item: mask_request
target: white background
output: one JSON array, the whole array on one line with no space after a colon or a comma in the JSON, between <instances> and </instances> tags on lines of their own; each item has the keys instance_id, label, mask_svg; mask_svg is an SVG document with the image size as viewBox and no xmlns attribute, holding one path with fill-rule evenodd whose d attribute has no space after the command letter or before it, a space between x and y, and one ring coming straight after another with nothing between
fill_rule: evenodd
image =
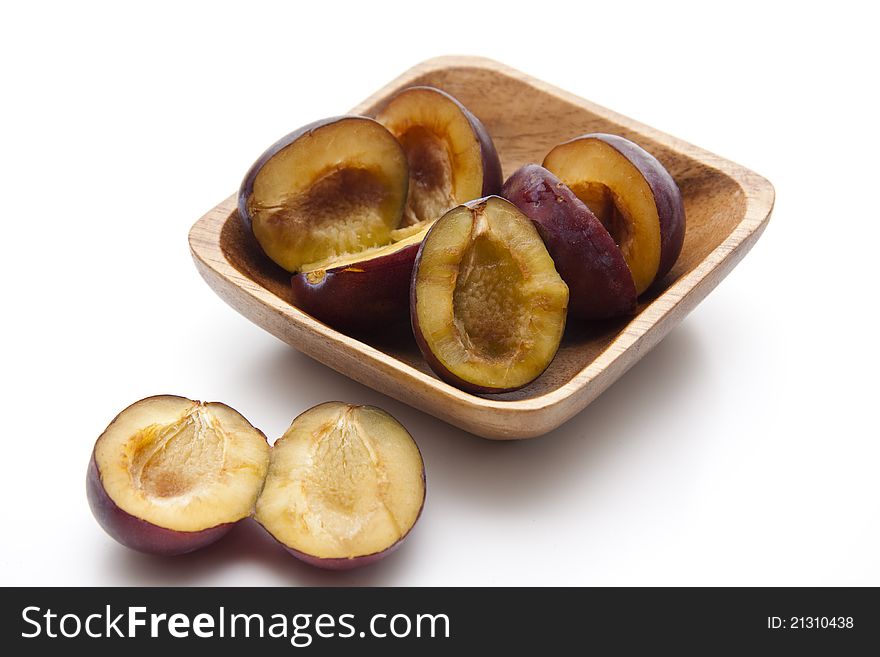
<instances>
[{"instance_id":1,"label":"white background","mask_svg":"<svg viewBox=\"0 0 880 657\"><path fill-rule=\"evenodd\" d=\"M880 240L876 20L846 4L724 3L507 3L441 1L437 3L215 3L20 3L0 16L2 234L3 538L0 542L0 584L239 584L260 585L589 584L878 585L880 544L876 283ZM766 233L737 269L670 336L582 414L545 438L508 445L475 438L338 375L274 339L224 305L199 278L188 254L187 229L201 214L234 191L247 167L270 142L306 122L345 111L413 64L450 52L490 57L750 167L775 183L777 205ZM423 518L403 549L375 567L342 574L316 571L291 558L252 525L242 526L220 544L191 556L163 559L135 554L105 536L85 503L84 477L92 443L119 409L144 396L167 392L228 402L275 439L302 410L330 398L378 404L400 419L417 439L426 460L429 491Z\"/></svg>"}]
</instances>

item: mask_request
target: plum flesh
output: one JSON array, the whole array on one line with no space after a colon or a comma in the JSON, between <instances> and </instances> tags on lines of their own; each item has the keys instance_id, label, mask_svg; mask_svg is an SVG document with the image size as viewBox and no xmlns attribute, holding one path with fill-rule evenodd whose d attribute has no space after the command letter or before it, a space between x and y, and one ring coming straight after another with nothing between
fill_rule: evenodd
<instances>
[{"instance_id":1,"label":"plum flesh","mask_svg":"<svg viewBox=\"0 0 880 657\"><path fill-rule=\"evenodd\" d=\"M502 178L500 160L491 138L483 123L461 103L448 93L432 87L418 86L405 89L396 94L375 117L395 135L403 147L409 166L409 189L402 225L415 225L436 220L455 205L484 196L500 193Z\"/></svg>"},{"instance_id":2,"label":"plum flesh","mask_svg":"<svg viewBox=\"0 0 880 657\"><path fill-rule=\"evenodd\" d=\"M268 257L289 272L298 272L304 264L332 257L338 257L391 242L391 232L399 227L407 195L408 167L405 154L396 139L379 123L367 117L346 116L322 120L303 127L288 135L272 146L259 158L247 173L240 188L238 206L240 216Z\"/></svg>"},{"instance_id":3,"label":"plum flesh","mask_svg":"<svg viewBox=\"0 0 880 657\"><path fill-rule=\"evenodd\" d=\"M434 224L423 242L416 259L411 288L411 320L416 340L428 364L440 378L466 391L480 393L495 393L518 389L528 384L543 372L552 360L559 346L564 329L568 299L568 288L559 275L533 223L513 205L500 197L488 197L454 208Z\"/></svg>"},{"instance_id":4,"label":"plum flesh","mask_svg":"<svg viewBox=\"0 0 880 657\"><path fill-rule=\"evenodd\" d=\"M326 402L299 415L274 446L265 485L257 503L255 518L278 541L295 556L315 566L330 569L346 569L373 563L397 548L418 520L425 498L424 464L417 446L403 426L387 413L375 407Z\"/></svg>"}]
</instances>

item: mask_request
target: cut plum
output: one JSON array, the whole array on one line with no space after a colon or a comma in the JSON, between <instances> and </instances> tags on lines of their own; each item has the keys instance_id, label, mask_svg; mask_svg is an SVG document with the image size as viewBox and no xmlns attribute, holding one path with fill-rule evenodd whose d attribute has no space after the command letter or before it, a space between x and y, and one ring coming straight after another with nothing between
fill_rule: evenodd
<instances>
[{"instance_id":1,"label":"cut plum","mask_svg":"<svg viewBox=\"0 0 880 657\"><path fill-rule=\"evenodd\" d=\"M342 330L371 331L408 318L410 284L415 257L429 227L422 227L417 231L395 231L402 239L391 244L366 250L356 254L305 265L301 273L293 275L291 281L294 304L329 325Z\"/></svg>"},{"instance_id":2,"label":"cut plum","mask_svg":"<svg viewBox=\"0 0 880 657\"><path fill-rule=\"evenodd\" d=\"M398 547L418 520L425 498L424 466L418 447L404 427L386 412L374 407L328 401L299 415L273 447L267 479L256 506L256 519L268 532L294 555L313 565L330 569L346 569L374 562Z\"/></svg>"},{"instance_id":3,"label":"cut plum","mask_svg":"<svg viewBox=\"0 0 880 657\"><path fill-rule=\"evenodd\" d=\"M171 555L191 552L217 540L230 530L235 523L251 515L269 465L269 447L264 435L232 408L216 402L207 403L166 395L147 398L128 407L115 418L96 442L88 470L87 495L93 514L107 533L119 542L133 549L154 554Z\"/></svg>"},{"instance_id":4,"label":"cut plum","mask_svg":"<svg viewBox=\"0 0 880 657\"><path fill-rule=\"evenodd\" d=\"M403 149L387 129L371 118L347 116L318 121L291 133L269 148L248 171L239 193L239 214L269 258L289 272L299 272L304 264L354 253L391 242L391 232L399 227L407 195L408 167Z\"/></svg>"},{"instance_id":5,"label":"cut plum","mask_svg":"<svg viewBox=\"0 0 880 657\"><path fill-rule=\"evenodd\" d=\"M525 386L542 373L551 362L559 346L564 330L569 293L532 221L506 200L495 196L477 200L452 209L434 224L423 242L416 259L411 290L411 319L416 340L430 367L444 380L466 391L488 393L509 391Z\"/></svg>"},{"instance_id":6,"label":"cut plum","mask_svg":"<svg viewBox=\"0 0 880 657\"><path fill-rule=\"evenodd\" d=\"M409 166L409 189L402 225L416 225L434 221L455 205L487 195L500 193L502 178L500 160L490 136L483 124L454 97L436 88L420 86L407 88L395 95L376 116L377 120L388 128L397 138L405 151Z\"/></svg>"},{"instance_id":7,"label":"cut plum","mask_svg":"<svg viewBox=\"0 0 880 657\"><path fill-rule=\"evenodd\" d=\"M681 252L685 231L685 213L680 191L671 175L655 157L636 144L620 136L596 133L583 135L552 148L542 165L559 177L598 217L619 246L629 267L639 295L670 270Z\"/></svg>"},{"instance_id":8,"label":"cut plum","mask_svg":"<svg viewBox=\"0 0 880 657\"><path fill-rule=\"evenodd\" d=\"M569 312L571 316L584 320L603 319L631 313L635 310L637 301L636 289L625 258L608 231L584 203L559 179L541 166L528 164L515 171L504 184L504 196L534 222L561 276L570 289Z\"/></svg>"}]
</instances>

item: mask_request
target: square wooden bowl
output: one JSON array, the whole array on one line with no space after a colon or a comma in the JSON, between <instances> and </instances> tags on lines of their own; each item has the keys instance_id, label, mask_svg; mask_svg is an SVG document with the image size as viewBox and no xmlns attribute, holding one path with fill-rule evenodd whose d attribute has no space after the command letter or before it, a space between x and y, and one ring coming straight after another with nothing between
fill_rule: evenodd
<instances>
[{"instance_id":1,"label":"square wooden bowl","mask_svg":"<svg viewBox=\"0 0 880 657\"><path fill-rule=\"evenodd\" d=\"M622 135L642 145L666 166L681 188L686 209L687 231L682 254L670 274L642 299L637 314L631 319L568 329L558 354L547 371L528 387L512 393L484 397L465 393L439 380L427 367L409 333L367 340L337 332L290 304L289 276L265 258L238 219L235 196L226 199L198 220L189 233L189 244L198 270L213 290L227 303L256 324L306 354L357 381L477 435L498 440L535 437L556 428L584 408L658 342L726 276L758 239L769 219L774 200L774 189L766 179L736 164L490 60L467 57L441 57L417 65L353 109L350 113L371 115L392 94L410 85L431 85L452 93L483 121L492 136L501 157L505 177L524 163L539 162L555 144L586 132L606 132Z\"/></svg>"}]
</instances>

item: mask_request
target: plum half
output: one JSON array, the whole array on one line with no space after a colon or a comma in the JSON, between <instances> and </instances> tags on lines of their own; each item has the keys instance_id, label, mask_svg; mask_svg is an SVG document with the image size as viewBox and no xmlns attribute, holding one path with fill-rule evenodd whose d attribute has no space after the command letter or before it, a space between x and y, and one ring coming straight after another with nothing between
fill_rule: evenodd
<instances>
[{"instance_id":1,"label":"plum half","mask_svg":"<svg viewBox=\"0 0 880 657\"><path fill-rule=\"evenodd\" d=\"M344 116L319 121L305 126L283 138L261 155L245 176L239 192L238 207L240 216L268 257L288 272L298 272L305 264L353 253L391 242L391 232L399 227L407 197L408 167L405 153L395 137L379 123L368 117Z\"/></svg>"},{"instance_id":2,"label":"plum half","mask_svg":"<svg viewBox=\"0 0 880 657\"><path fill-rule=\"evenodd\" d=\"M293 275L291 281L294 304L334 328L362 332L368 332L408 318L410 283L415 257L429 227L423 227L394 243L340 258L332 258L305 266L302 272ZM399 235L406 235L406 230L394 231Z\"/></svg>"},{"instance_id":3,"label":"plum half","mask_svg":"<svg viewBox=\"0 0 880 657\"><path fill-rule=\"evenodd\" d=\"M422 457L412 437L400 423L382 409L328 401L300 414L274 445L265 486L257 502L255 519L292 554L312 565L329 569L347 569L375 562L397 548L415 524L422 510L426 489Z\"/></svg>"},{"instance_id":4,"label":"plum half","mask_svg":"<svg viewBox=\"0 0 880 657\"><path fill-rule=\"evenodd\" d=\"M591 211L570 189L548 170L536 164L527 164L512 174L505 183L502 195L533 221L549 252L561 277L569 287L569 314L583 320L603 319L631 313L636 309L637 297L632 276L622 253L607 230Z\"/></svg>"},{"instance_id":5,"label":"plum half","mask_svg":"<svg viewBox=\"0 0 880 657\"><path fill-rule=\"evenodd\" d=\"M642 294L656 280L667 274L680 254L685 234L685 213L680 191L673 178L655 157L636 144L620 136L597 133L575 138L553 148L544 159L543 166L560 178L598 217L619 246L632 274L637 293Z\"/></svg>"},{"instance_id":6,"label":"plum half","mask_svg":"<svg viewBox=\"0 0 880 657\"><path fill-rule=\"evenodd\" d=\"M490 135L480 120L451 95L434 87L418 86L404 89L395 95L379 112L375 118L395 135L405 151L409 167L409 188L403 220L403 226L432 222L457 205L484 196L501 193L502 175L500 160Z\"/></svg>"},{"instance_id":7,"label":"plum half","mask_svg":"<svg viewBox=\"0 0 880 657\"><path fill-rule=\"evenodd\" d=\"M493 196L476 200L452 209L434 224L423 242L416 259L411 288L411 321L416 340L428 364L440 378L466 391L481 393L505 392L523 387L540 375L551 362L559 346L564 331L569 293L532 221L507 200Z\"/></svg>"},{"instance_id":8,"label":"plum half","mask_svg":"<svg viewBox=\"0 0 880 657\"><path fill-rule=\"evenodd\" d=\"M96 442L87 473L87 497L94 516L107 533L120 543L138 551L162 555L176 555L194 551L216 541L228 532L235 523L251 515L269 466L269 446L264 435L232 408L216 402L205 403L176 396L165 395L147 398L132 404L114 419Z\"/></svg>"}]
</instances>

